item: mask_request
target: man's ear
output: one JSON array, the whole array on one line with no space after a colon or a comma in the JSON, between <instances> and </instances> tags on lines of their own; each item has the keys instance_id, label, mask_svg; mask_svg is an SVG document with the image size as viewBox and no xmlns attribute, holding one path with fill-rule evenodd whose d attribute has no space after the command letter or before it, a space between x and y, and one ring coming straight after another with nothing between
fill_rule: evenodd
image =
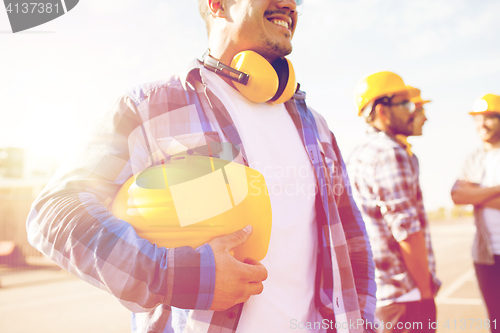
<instances>
[{"instance_id":1,"label":"man's ear","mask_svg":"<svg viewBox=\"0 0 500 333\"><path fill-rule=\"evenodd\" d=\"M388 113L388 108L384 105L379 103L379 104L376 105L375 108L374 112L376 113L376 117L381 120L384 121L386 120L388 116L387 111Z\"/></svg>"},{"instance_id":2,"label":"man's ear","mask_svg":"<svg viewBox=\"0 0 500 333\"><path fill-rule=\"evenodd\" d=\"M210 12L213 17L224 17L226 16L223 0L206 0L208 4L208 7Z\"/></svg>"}]
</instances>

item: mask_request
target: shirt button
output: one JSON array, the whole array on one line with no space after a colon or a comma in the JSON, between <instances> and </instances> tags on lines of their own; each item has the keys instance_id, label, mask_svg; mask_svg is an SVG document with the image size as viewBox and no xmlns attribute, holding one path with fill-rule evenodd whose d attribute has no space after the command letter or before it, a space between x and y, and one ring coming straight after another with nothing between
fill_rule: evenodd
<instances>
[{"instance_id":1,"label":"shirt button","mask_svg":"<svg viewBox=\"0 0 500 333\"><path fill-rule=\"evenodd\" d=\"M228 312L227 314L227 318L230 319L234 319L236 317L236 313L234 312Z\"/></svg>"}]
</instances>

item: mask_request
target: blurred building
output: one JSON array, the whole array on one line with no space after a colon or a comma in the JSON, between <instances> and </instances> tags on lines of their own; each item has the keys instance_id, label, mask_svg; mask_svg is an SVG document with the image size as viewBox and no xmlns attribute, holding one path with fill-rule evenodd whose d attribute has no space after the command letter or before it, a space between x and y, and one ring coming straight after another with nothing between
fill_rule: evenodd
<instances>
[{"instance_id":1,"label":"blurred building","mask_svg":"<svg viewBox=\"0 0 500 333\"><path fill-rule=\"evenodd\" d=\"M15 244L16 248L23 256L38 256L41 254L27 242L26 225L26 221L31 205L36 197L44 187L59 165L58 161L53 157L43 154L37 154L31 151L20 148L8 147L2 147L0 150L0 244ZM0 258L0 264L2 264L2 258Z\"/></svg>"},{"instance_id":2,"label":"blurred building","mask_svg":"<svg viewBox=\"0 0 500 333\"><path fill-rule=\"evenodd\" d=\"M20 148L7 147L5 148L0 148L0 176L10 178L24 178L24 162L25 164L24 155L24 150Z\"/></svg>"}]
</instances>

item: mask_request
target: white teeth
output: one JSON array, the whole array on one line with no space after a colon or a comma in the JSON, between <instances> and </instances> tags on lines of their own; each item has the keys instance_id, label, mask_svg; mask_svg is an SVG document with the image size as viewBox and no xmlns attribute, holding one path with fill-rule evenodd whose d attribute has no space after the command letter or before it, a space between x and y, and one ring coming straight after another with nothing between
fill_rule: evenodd
<instances>
[{"instance_id":1,"label":"white teeth","mask_svg":"<svg viewBox=\"0 0 500 333\"><path fill-rule=\"evenodd\" d=\"M289 26L288 22L281 20L277 19L273 19L272 21L271 19L271 22L277 25L283 26L284 27L288 29L289 27Z\"/></svg>"}]
</instances>

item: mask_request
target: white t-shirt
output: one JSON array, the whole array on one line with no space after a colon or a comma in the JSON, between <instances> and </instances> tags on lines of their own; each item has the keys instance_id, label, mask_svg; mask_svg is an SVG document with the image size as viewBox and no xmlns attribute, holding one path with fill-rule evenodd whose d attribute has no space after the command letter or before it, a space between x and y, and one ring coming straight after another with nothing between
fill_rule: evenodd
<instances>
[{"instance_id":1,"label":"white t-shirt","mask_svg":"<svg viewBox=\"0 0 500 333\"><path fill-rule=\"evenodd\" d=\"M500 149L494 149L486 153L484 164L485 165L483 178L480 185L484 187L490 187L500 185ZM483 208L483 217L491 239L493 251L495 255L500 255L500 210L492 208Z\"/></svg>"},{"instance_id":2,"label":"white t-shirt","mask_svg":"<svg viewBox=\"0 0 500 333\"><path fill-rule=\"evenodd\" d=\"M264 291L259 295L252 296L244 305L237 330L238 333L295 332L292 325L307 327L307 323L321 322L322 318L314 304L314 295L318 245L314 203L316 183L313 168L294 124L283 104L275 105L268 103L253 103L212 72L202 68L202 74L209 87L225 106L233 120L245 148L249 166L261 172L265 179L269 190L272 209L272 230L268 255L261 261L268 271L268 278L264 283ZM320 329L306 332L326 332Z\"/></svg>"}]
</instances>

